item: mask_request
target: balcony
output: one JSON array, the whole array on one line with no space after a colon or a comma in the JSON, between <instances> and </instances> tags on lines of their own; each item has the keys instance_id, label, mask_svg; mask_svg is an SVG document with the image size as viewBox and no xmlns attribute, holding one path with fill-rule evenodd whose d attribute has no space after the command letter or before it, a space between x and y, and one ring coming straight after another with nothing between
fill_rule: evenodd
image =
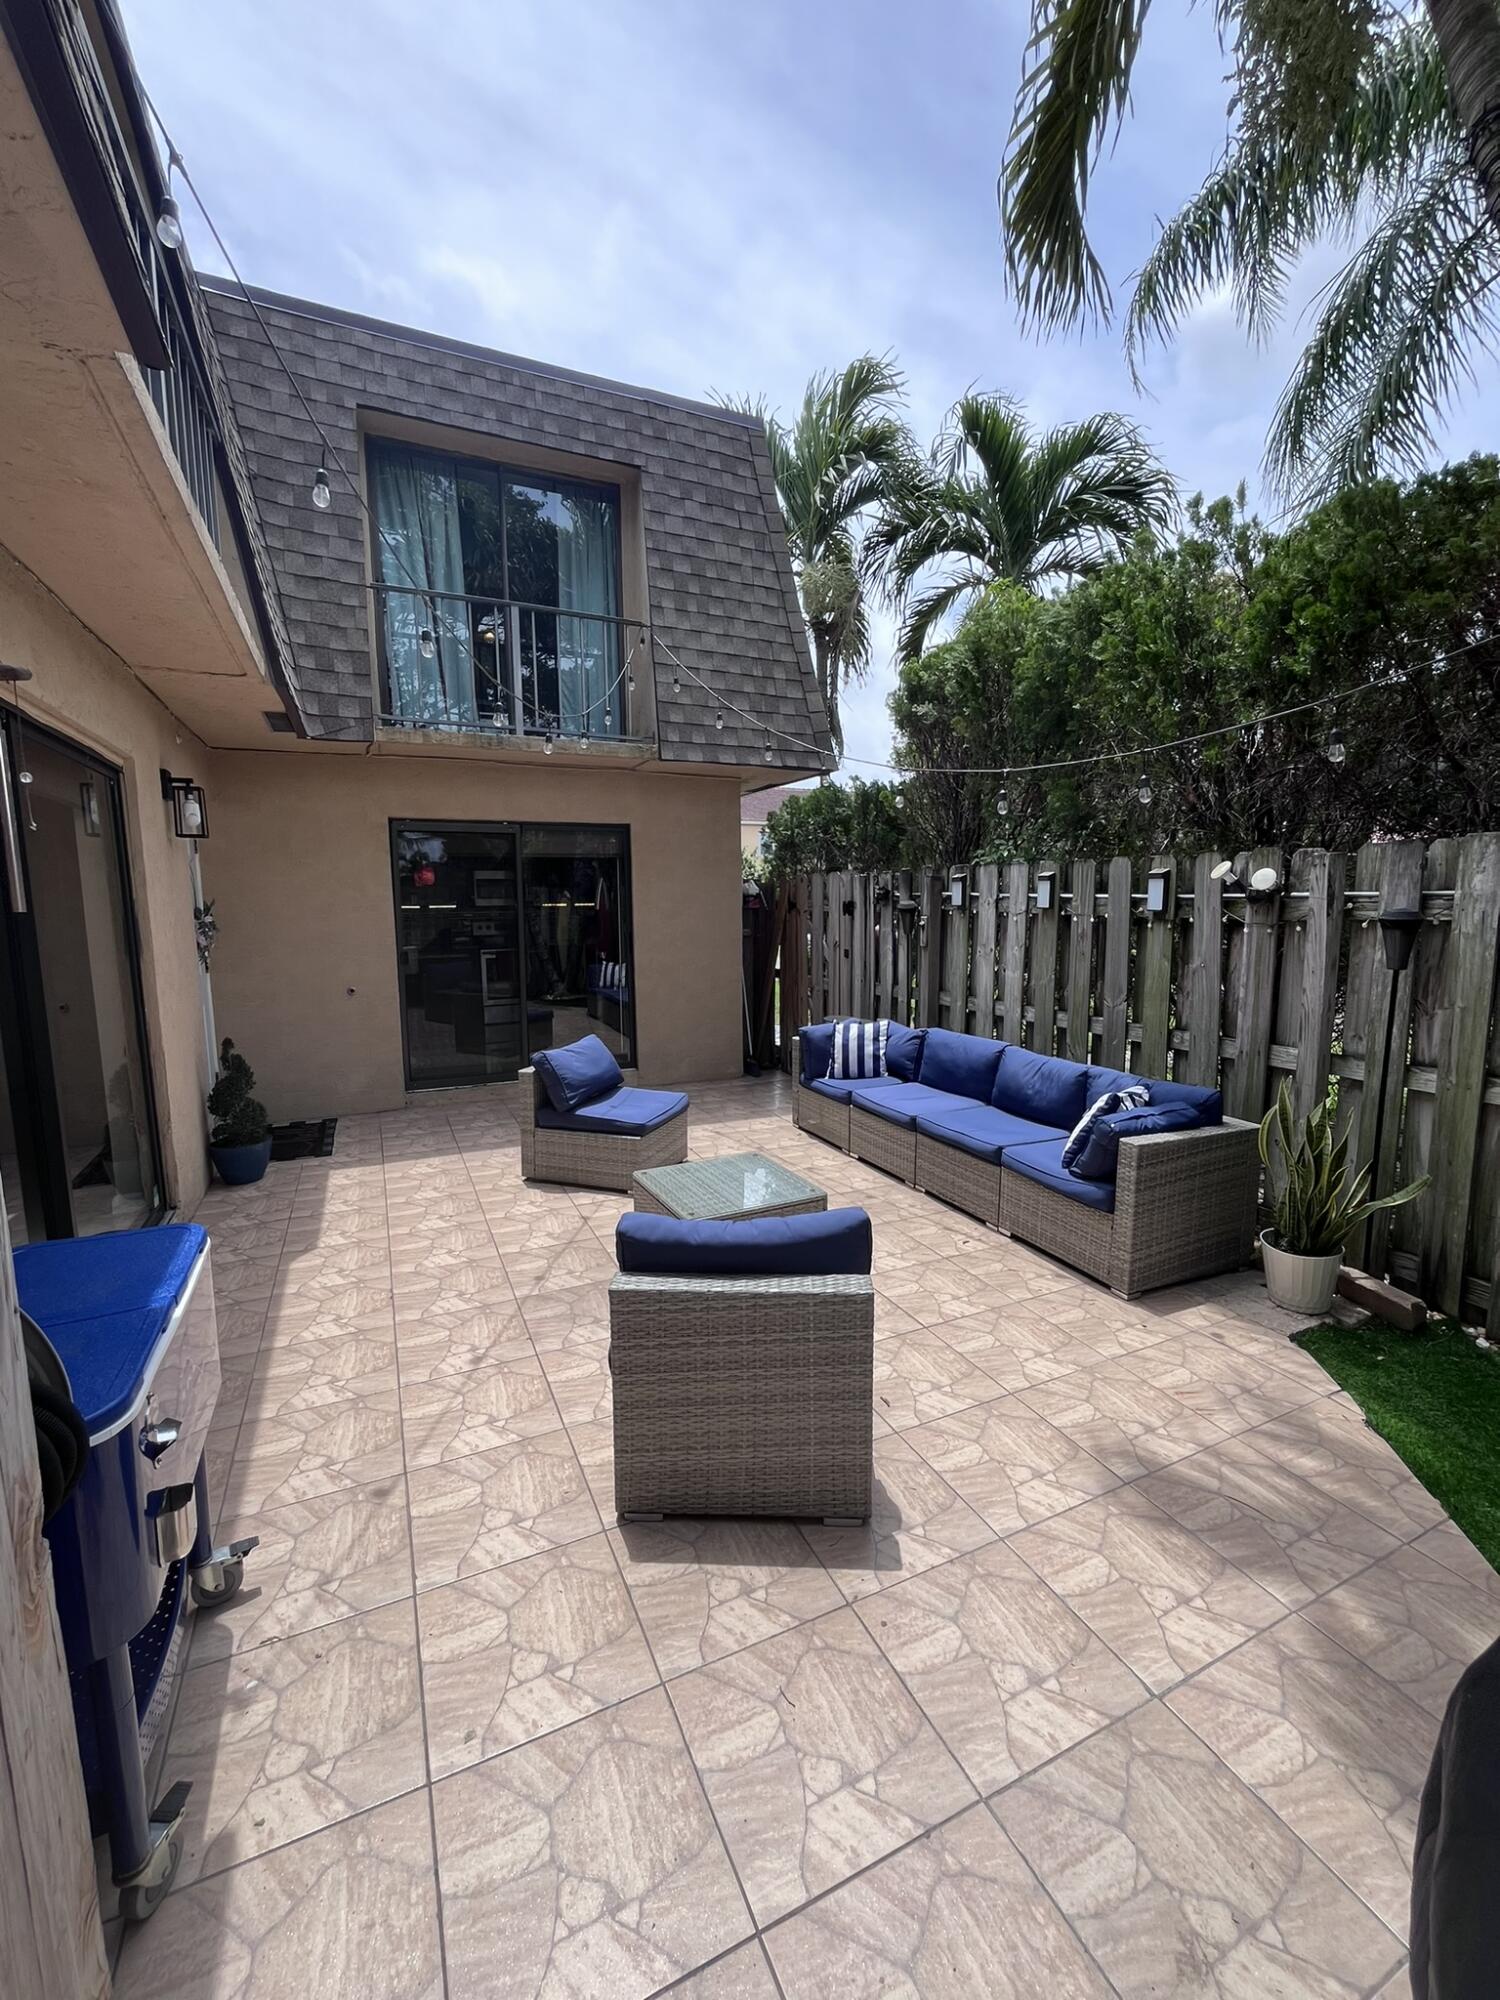
<instances>
[{"instance_id":1,"label":"balcony","mask_svg":"<svg viewBox=\"0 0 1500 2000\"><path fill-rule=\"evenodd\" d=\"M390 727L437 731L492 733L549 744L554 739L629 743L645 738L647 709L636 688L649 656L649 640L640 620L537 603L382 584L375 585L383 722Z\"/></svg>"},{"instance_id":2,"label":"balcony","mask_svg":"<svg viewBox=\"0 0 1500 2000\"><path fill-rule=\"evenodd\" d=\"M220 448L218 423L196 354L177 305L164 278L157 275L158 308L170 366L166 370L144 369L144 378L193 502L215 547L222 548L218 513L216 464Z\"/></svg>"}]
</instances>

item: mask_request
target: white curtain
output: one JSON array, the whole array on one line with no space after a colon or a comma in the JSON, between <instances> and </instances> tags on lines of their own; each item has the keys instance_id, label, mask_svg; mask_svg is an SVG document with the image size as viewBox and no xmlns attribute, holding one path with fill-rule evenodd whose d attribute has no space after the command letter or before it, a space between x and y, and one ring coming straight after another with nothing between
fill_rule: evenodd
<instances>
[{"instance_id":1,"label":"white curtain","mask_svg":"<svg viewBox=\"0 0 1500 2000\"><path fill-rule=\"evenodd\" d=\"M383 444L371 453L380 581L392 587L385 594L385 630L391 701L397 719L432 724L473 724L477 722L474 669L467 605L435 593L463 593L465 584L456 480L452 466L441 459ZM431 633L430 658L423 651L422 633Z\"/></svg>"},{"instance_id":2,"label":"white curtain","mask_svg":"<svg viewBox=\"0 0 1500 2000\"><path fill-rule=\"evenodd\" d=\"M613 503L607 498L570 489L563 494L566 523L558 528L558 667L560 720L563 733L577 735L585 727L596 736L622 734L623 690L620 684L619 627L606 621L618 613L616 519ZM568 611L602 614L591 617L566 617Z\"/></svg>"}]
</instances>

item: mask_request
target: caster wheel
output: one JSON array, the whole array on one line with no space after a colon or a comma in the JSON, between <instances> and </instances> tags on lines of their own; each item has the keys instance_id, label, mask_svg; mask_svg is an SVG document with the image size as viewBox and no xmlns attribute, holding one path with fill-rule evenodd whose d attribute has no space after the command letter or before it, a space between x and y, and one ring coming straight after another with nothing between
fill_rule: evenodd
<instances>
[{"instance_id":1,"label":"caster wheel","mask_svg":"<svg viewBox=\"0 0 1500 2000\"><path fill-rule=\"evenodd\" d=\"M220 1572L221 1580L217 1588L208 1588L200 1584L196 1578L190 1579L190 1589L194 1604L203 1609L219 1609L232 1600L239 1592L244 1579L244 1562L242 1557L236 1557L222 1563Z\"/></svg>"},{"instance_id":2,"label":"caster wheel","mask_svg":"<svg viewBox=\"0 0 1500 2000\"><path fill-rule=\"evenodd\" d=\"M125 1922L142 1923L155 1912L168 1893L181 1858L181 1840L175 1836L169 1836L166 1872L158 1880L149 1884L138 1883L121 1886L118 1893L119 1914Z\"/></svg>"}]
</instances>

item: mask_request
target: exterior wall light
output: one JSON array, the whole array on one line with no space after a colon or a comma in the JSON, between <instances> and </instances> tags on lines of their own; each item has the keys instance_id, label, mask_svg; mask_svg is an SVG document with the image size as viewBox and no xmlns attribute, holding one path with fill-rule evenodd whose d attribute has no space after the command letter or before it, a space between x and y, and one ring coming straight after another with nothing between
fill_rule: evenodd
<instances>
[{"instance_id":1,"label":"exterior wall light","mask_svg":"<svg viewBox=\"0 0 1500 2000\"><path fill-rule=\"evenodd\" d=\"M1166 869L1153 869L1148 872L1146 894L1146 908L1148 915L1165 914L1170 871Z\"/></svg>"},{"instance_id":2,"label":"exterior wall light","mask_svg":"<svg viewBox=\"0 0 1500 2000\"><path fill-rule=\"evenodd\" d=\"M1036 906L1039 912L1048 910L1053 906L1055 883L1055 871L1049 869L1039 871L1036 884Z\"/></svg>"},{"instance_id":3,"label":"exterior wall light","mask_svg":"<svg viewBox=\"0 0 1500 2000\"><path fill-rule=\"evenodd\" d=\"M163 767L160 772L162 798L172 806L173 826L176 837L186 839L199 839L208 837L209 827L204 789L190 778L176 777Z\"/></svg>"},{"instance_id":4,"label":"exterior wall light","mask_svg":"<svg viewBox=\"0 0 1500 2000\"><path fill-rule=\"evenodd\" d=\"M961 909L965 905L967 886L967 872L961 868L952 868L949 877L949 903L955 909Z\"/></svg>"}]
</instances>

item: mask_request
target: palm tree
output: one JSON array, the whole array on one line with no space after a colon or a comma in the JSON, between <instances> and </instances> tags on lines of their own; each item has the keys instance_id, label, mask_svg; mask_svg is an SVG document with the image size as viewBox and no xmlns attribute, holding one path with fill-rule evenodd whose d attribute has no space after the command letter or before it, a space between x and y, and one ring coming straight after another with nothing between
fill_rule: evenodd
<instances>
[{"instance_id":1,"label":"palm tree","mask_svg":"<svg viewBox=\"0 0 1500 2000\"><path fill-rule=\"evenodd\" d=\"M1126 321L1126 348L1135 371L1149 342L1168 339L1195 301L1228 285L1245 328L1258 339L1279 319L1292 264L1319 240L1351 242L1351 257L1321 295L1311 336L1284 390L1267 447L1267 471L1287 498L1314 501L1362 477L1421 469L1433 446L1433 425L1493 335L1492 288L1500 274L1500 11L1491 0L1427 0L1425 14L1358 0L1218 0L1219 24L1231 61L1229 112L1234 122L1221 160L1159 238L1134 284ZM1010 280L1028 319L1046 330L1110 315L1110 286L1088 238L1085 213L1090 172L1125 113L1148 0L1033 0L1033 37L1020 87L999 190Z\"/></svg>"},{"instance_id":2,"label":"palm tree","mask_svg":"<svg viewBox=\"0 0 1500 2000\"><path fill-rule=\"evenodd\" d=\"M1107 413L1038 433L1008 398L970 393L959 400L926 459L911 453L889 485L889 495L868 539L869 552L892 596L904 601L926 571L941 565L937 579L909 602L899 644L902 661L916 659L935 625L951 608L1003 579L1035 592L1050 578L1084 576L1124 550L1142 531L1164 527L1175 509L1173 484L1127 419Z\"/></svg>"},{"instance_id":3,"label":"palm tree","mask_svg":"<svg viewBox=\"0 0 1500 2000\"><path fill-rule=\"evenodd\" d=\"M840 693L845 680L860 677L869 662L870 650L863 526L869 511L885 498L891 473L910 456L911 440L900 415L905 380L890 358L866 354L842 369L813 376L794 421L788 426L762 405L739 405L763 416L774 478L788 534L788 544L834 744L842 752Z\"/></svg>"}]
</instances>

